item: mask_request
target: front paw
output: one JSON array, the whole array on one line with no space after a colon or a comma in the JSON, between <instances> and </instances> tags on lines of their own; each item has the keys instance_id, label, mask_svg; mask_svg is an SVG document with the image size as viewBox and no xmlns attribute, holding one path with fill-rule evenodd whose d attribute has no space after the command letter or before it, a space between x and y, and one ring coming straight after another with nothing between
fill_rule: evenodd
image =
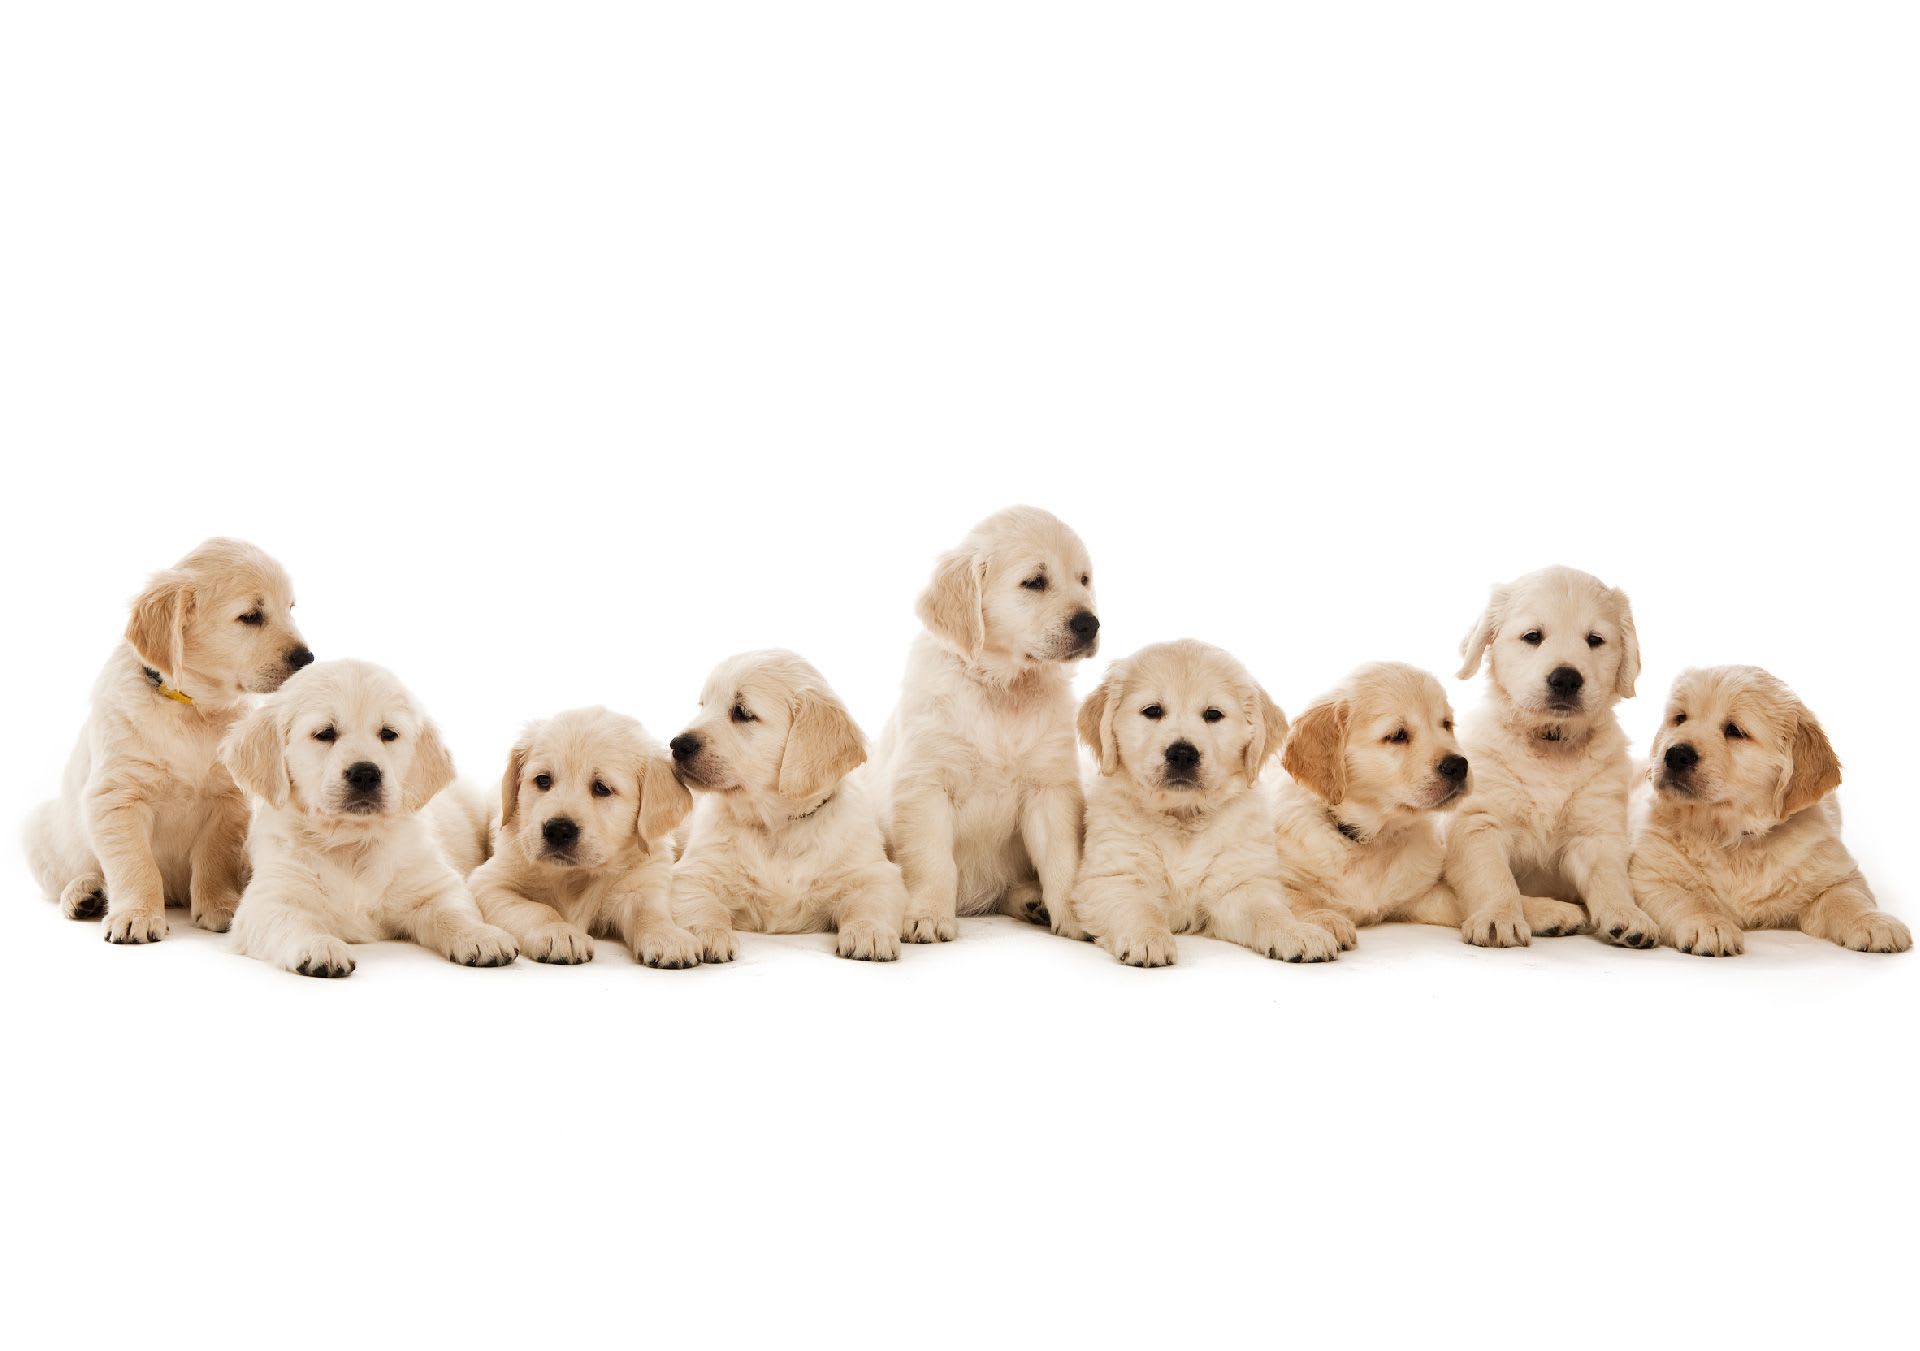
<instances>
[{"instance_id":1,"label":"front paw","mask_svg":"<svg viewBox=\"0 0 1920 1351\"><path fill-rule=\"evenodd\" d=\"M287 969L304 976L319 978L342 978L351 974L355 968L348 944L330 936L319 936L307 940L301 944L287 962Z\"/></svg>"},{"instance_id":2,"label":"front paw","mask_svg":"<svg viewBox=\"0 0 1920 1351\"><path fill-rule=\"evenodd\" d=\"M1049 916L1049 925L1051 932L1060 937L1075 941L1086 941L1090 936L1076 919L1070 907L1063 905L1058 908L1064 913L1057 917Z\"/></svg>"},{"instance_id":3,"label":"front paw","mask_svg":"<svg viewBox=\"0 0 1920 1351\"><path fill-rule=\"evenodd\" d=\"M691 931L699 947L700 960L707 963L721 963L734 961L737 951L737 941L734 931L729 927L706 927L696 926Z\"/></svg>"},{"instance_id":4,"label":"front paw","mask_svg":"<svg viewBox=\"0 0 1920 1351\"><path fill-rule=\"evenodd\" d=\"M1297 922L1262 926L1255 934L1251 945L1254 951L1270 958L1295 963L1316 963L1334 960L1340 951L1340 944L1333 933L1317 924Z\"/></svg>"},{"instance_id":5,"label":"front paw","mask_svg":"<svg viewBox=\"0 0 1920 1351\"><path fill-rule=\"evenodd\" d=\"M538 962L550 964L583 964L594 959L593 941L588 934L572 924L553 924L533 935L523 949L524 954Z\"/></svg>"},{"instance_id":6,"label":"front paw","mask_svg":"<svg viewBox=\"0 0 1920 1351\"><path fill-rule=\"evenodd\" d=\"M1514 908L1503 907L1474 913L1462 925L1463 940L1476 946L1487 947L1506 947L1527 946L1530 941L1530 930L1523 916Z\"/></svg>"},{"instance_id":7,"label":"front paw","mask_svg":"<svg viewBox=\"0 0 1920 1351\"><path fill-rule=\"evenodd\" d=\"M1634 906L1628 906L1623 908L1592 912L1593 929L1614 945L1640 949L1656 947L1659 940L1659 927L1645 912Z\"/></svg>"},{"instance_id":8,"label":"front paw","mask_svg":"<svg viewBox=\"0 0 1920 1351\"><path fill-rule=\"evenodd\" d=\"M1835 940L1842 946L1859 952L1890 953L1908 951L1912 945L1910 931L1904 923L1888 915L1875 911L1857 916L1841 926Z\"/></svg>"},{"instance_id":9,"label":"front paw","mask_svg":"<svg viewBox=\"0 0 1920 1351\"><path fill-rule=\"evenodd\" d=\"M1717 916L1705 915L1684 918L1674 924L1668 937L1672 946L1682 952L1709 957L1737 956L1744 951L1743 932L1739 925Z\"/></svg>"},{"instance_id":10,"label":"front paw","mask_svg":"<svg viewBox=\"0 0 1920 1351\"><path fill-rule=\"evenodd\" d=\"M110 908L103 925L105 941L116 944L142 944L160 941L168 934L169 928L163 909L146 910L136 909L115 911Z\"/></svg>"},{"instance_id":11,"label":"front paw","mask_svg":"<svg viewBox=\"0 0 1920 1351\"><path fill-rule=\"evenodd\" d=\"M851 921L839 928L836 938L835 951L838 956L858 961L892 961L898 958L900 951L900 938L870 921Z\"/></svg>"},{"instance_id":12,"label":"front paw","mask_svg":"<svg viewBox=\"0 0 1920 1351\"><path fill-rule=\"evenodd\" d=\"M226 890L210 891L205 894L196 894L191 897L190 918L195 925L210 932L223 933L230 929L240 898L237 892Z\"/></svg>"},{"instance_id":13,"label":"front paw","mask_svg":"<svg viewBox=\"0 0 1920 1351\"><path fill-rule=\"evenodd\" d=\"M1531 934L1543 937L1571 936L1583 933L1589 928L1590 918L1584 906L1552 898L1526 896L1522 898L1523 913Z\"/></svg>"},{"instance_id":14,"label":"front paw","mask_svg":"<svg viewBox=\"0 0 1920 1351\"><path fill-rule=\"evenodd\" d=\"M634 958L646 966L659 969L686 969L699 965L703 949L701 942L692 932L676 927L655 927L641 934L634 945Z\"/></svg>"},{"instance_id":15,"label":"front paw","mask_svg":"<svg viewBox=\"0 0 1920 1351\"><path fill-rule=\"evenodd\" d=\"M1102 936L1097 942L1119 960L1128 965L1140 967L1159 967L1174 964L1178 956L1174 938L1169 930L1163 928L1124 931Z\"/></svg>"},{"instance_id":16,"label":"front paw","mask_svg":"<svg viewBox=\"0 0 1920 1351\"><path fill-rule=\"evenodd\" d=\"M1330 934L1341 950L1350 950L1356 947L1358 937L1356 925L1345 915L1332 909L1321 909L1298 916L1301 921L1318 927Z\"/></svg>"},{"instance_id":17,"label":"front paw","mask_svg":"<svg viewBox=\"0 0 1920 1351\"><path fill-rule=\"evenodd\" d=\"M910 911L906 916L903 925L903 938L908 942L920 944L953 941L957 936L957 919L952 916L936 916L930 913Z\"/></svg>"},{"instance_id":18,"label":"front paw","mask_svg":"<svg viewBox=\"0 0 1920 1351\"><path fill-rule=\"evenodd\" d=\"M449 944L445 954L453 962L471 967L498 967L511 964L519 954L519 949L512 937L503 930L489 925L480 925L464 930L456 935Z\"/></svg>"}]
</instances>

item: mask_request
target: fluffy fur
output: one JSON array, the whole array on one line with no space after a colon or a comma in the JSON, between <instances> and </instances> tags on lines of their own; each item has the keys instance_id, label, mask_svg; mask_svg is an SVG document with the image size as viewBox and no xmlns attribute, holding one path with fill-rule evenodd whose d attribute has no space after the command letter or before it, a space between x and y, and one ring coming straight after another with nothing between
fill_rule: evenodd
<instances>
[{"instance_id":1,"label":"fluffy fur","mask_svg":"<svg viewBox=\"0 0 1920 1351\"><path fill-rule=\"evenodd\" d=\"M671 909L672 831L691 811L692 799L665 752L634 719L600 708L571 710L529 726L512 749L502 780L494 855L468 879L484 918L511 933L523 953L543 962L570 964L592 960L594 937L607 936L625 943L638 961L652 967L685 968L699 963L700 945L693 935L674 921Z\"/></svg>"},{"instance_id":2,"label":"fluffy fur","mask_svg":"<svg viewBox=\"0 0 1920 1351\"><path fill-rule=\"evenodd\" d=\"M104 937L112 943L149 943L167 934L166 905L187 905L193 923L216 932L228 929L246 879L247 802L217 758L221 739L246 709L249 694L271 692L312 657L292 620L293 589L282 567L257 548L233 539L211 539L154 579L134 603L124 637L95 682L90 713L69 761L60 797L40 806L29 819L25 847L42 890L72 919L105 918Z\"/></svg>"},{"instance_id":3,"label":"fluffy fur","mask_svg":"<svg viewBox=\"0 0 1920 1351\"><path fill-rule=\"evenodd\" d=\"M898 868L889 861L870 799L859 780L847 776L866 759L864 738L843 705L814 668L792 653L771 650L734 657L715 669L701 694L701 716L670 743L680 777L699 792L683 856L673 871L673 915L693 932L705 961L727 961L735 955L734 929L772 933L835 932L838 955L858 960L890 961L899 955L908 897Z\"/></svg>"},{"instance_id":4,"label":"fluffy fur","mask_svg":"<svg viewBox=\"0 0 1920 1351\"><path fill-rule=\"evenodd\" d=\"M1349 938L1351 927L1395 920L1458 926L1464 918L1453 890L1444 882L1444 817L1471 791L1472 774L1455 735L1453 713L1438 679L1403 663L1378 663L1354 670L1337 690L1312 704L1292 725L1281 758L1289 777L1277 787L1276 832L1282 879L1303 919L1320 923Z\"/></svg>"},{"instance_id":5,"label":"fluffy fur","mask_svg":"<svg viewBox=\"0 0 1920 1351\"><path fill-rule=\"evenodd\" d=\"M513 962L518 950L510 934L484 921L465 883L442 852L421 809L454 779L453 766L437 730L391 673L362 661L335 661L306 668L231 730L221 747L221 757L235 780L256 798L257 810L249 843L252 873L232 928L238 950L304 975L338 978L355 969L348 944L408 938L468 966L497 966Z\"/></svg>"},{"instance_id":6,"label":"fluffy fur","mask_svg":"<svg viewBox=\"0 0 1920 1351\"><path fill-rule=\"evenodd\" d=\"M1732 666L1684 672L1673 688L1647 773L1635 792L1631 876L1638 900L1658 922L1665 942L1703 957L1738 955L1747 929L1792 928L1857 951L1898 953L1912 946L1908 927L1877 909L1874 896L1841 839L1840 810L1832 794L1841 781L1841 766L1816 718L1782 681L1756 667Z\"/></svg>"},{"instance_id":7,"label":"fluffy fur","mask_svg":"<svg viewBox=\"0 0 1920 1351\"><path fill-rule=\"evenodd\" d=\"M882 734L872 772L883 828L909 890L907 938L918 943L955 938L958 917L1000 910L1082 938L1069 898L1078 869L1084 804L1073 737L1072 665L1096 652L1098 627L1087 549L1056 517L1032 507L1012 507L985 520L939 561L916 609L926 631L913 644L898 706Z\"/></svg>"},{"instance_id":8,"label":"fluffy fur","mask_svg":"<svg viewBox=\"0 0 1920 1351\"><path fill-rule=\"evenodd\" d=\"M1341 946L1329 930L1295 918L1282 892L1272 832L1272 803L1255 785L1265 763L1279 750L1288 728L1282 713L1238 661L1217 648L1187 640L1151 646L1114 665L1078 712L1079 737L1096 753L1099 773L1088 800L1085 850L1073 895L1074 913L1098 943L1123 963L1158 967L1176 961L1175 932L1193 932L1238 943L1264 955L1296 962L1329 960Z\"/></svg>"},{"instance_id":9,"label":"fluffy fur","mask_svg":"<svg viewBox=\"0 0 1920 1351\"><path fill-rule=\"evenodd\" d=\"M1618 700L1632 697L1640 666L1639 645L1626 595L1582 572L1555 566L1494 588L1488 606L1462 643L1461 680L1473 676L1485 658L1489 668L1487 698L1463 725L1462 743L1472 763L1476 786L1449 831L1446 878L1464 906L1463 937L1480 946L1526 945L1534 933L1550 936L1593 928L1615 944L1647 948L1658 940L1653 921L1634 903L1628 879L1627 800L1631 771L1626 738L1612 710Z\"/></svg>"}]
</instances>

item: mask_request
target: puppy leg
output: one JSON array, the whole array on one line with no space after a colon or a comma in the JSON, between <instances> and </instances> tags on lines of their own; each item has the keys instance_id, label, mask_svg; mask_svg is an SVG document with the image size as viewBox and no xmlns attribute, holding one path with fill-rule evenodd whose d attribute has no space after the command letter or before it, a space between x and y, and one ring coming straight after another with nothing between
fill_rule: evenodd
<instances>
[{"instance_id":1,"label":"puppy leg","mask_svg":"<svg viewBox=\"0 0 1920 1351\"><path fill-rule=\"evenodd\" d=\"M890 863L882 863L863 870L851 882L832 919L837 934L835 950L840 957L866 961L891 961L898 958L906 917L908 896L898 868Z\"/></svg>"},{"instance_id":2,"label":"puppy leg","mask_svg":"<svg viewBox=\"0 0 1920 1351\"><path fill-rule=\"evenodd\" d=\"M440 953L454 963L476 967L494 967L512 964L520 951L510 933L485 921L468 890L449 867L443 878L427 884L429 889L414 903L404 906L391 918L391 928L395 937L405 937Z\"/></svg>"},{"instance_id":3,"label":"puppy leg","mask_svg":"<svg viewBox=\"0 0 1920 1351\"><path fill-rule=\"evenodd\" d=\"M104 938L111 943L143 943L162 940L169 930L165 916L164 882L151 848L153 815L137 786L113 784L94 793L86 802L87 827L105 879L107 903Z\"/></svg>"},{"instance_id":4,"label":"puppy leg","mask_svg":"<svg viewBox=\"0 0 1920 1351\"><path fill-rule=\"evenodd\" d=\"M214 933L227 932L231 924L245 883L247 839L249 820L247 803L236 792L219 798L190 851L189 913L193 923Z\"/></svg>"},{"instance_id":5,"label":"puppy leg","mask_svg":"<svg viewBox=\"0 0 1920 1351\"><path fill-rule=\"evenodd\" d=\"M1177 949L1168 919L1168 899L1145 890L1142 879L1111 875L1093 879L1082 878L1074 894L1075 915L1087 928L1096 943L1124 964L1145 967L1172 965L1177 959Z\"/></svg>"},{"instance_id":6,"label":"puppy leg","mask_svg":"<svg viewBox=\"0 0 1920 1351\"><path fill-rule=\"evenodd\" d=\"M483 879L484 867L473 877L473 897L483 919L511 935L521 952L538 962L556 964L581 964L593 960L594 949L591 937L550 906L527 897L493 879Z\"/></svg>"},{"instance_id":7,"label":"puppy leg","mask_svg":"<svg viewBox=\"0 0 1920 1351\"><path fill-rule=\"evenodd\" d=\"M1878 910L1874 898L1863 877L1856 874L1820 895L1800 916L1801 931L1856 951L1882 953L1904 952L1911 948L1911 933L1904 923Z\"/></svg>"},{"instance_id":8,"label":"puppy leg","mask_svg":"<svg viewBox=\"0 0 1920 1351\"><path fill-rule=\"evenodd\" d=\"M721 963L735 960L737 945L730 908L710 879L697 871L675 872L671 882L671 913L675 922L690 932L699 946L700 960L710 963Z\"/></svg>"},{"instance_id":9,"label":"puppy leg","mask_svg":"<svg viewBox=\"0 0 1920 1351\"><path fill-rule=\"evenodd\" d=\"M671 874L662 864L646 870L656 875L637 877L631 888L613 897L610 907L613 927L627 943L637 962L653 968L684 969L699 965L707 941L677 922L673 911Z\"/></svg>"},{"instance_id":10,"label":"puppy leg","mask_svg":"<svg viewBox=\"0 0 1920 1351\"><path fill-rule=\"evenodd\" d=\"M1482 817L1460 821L1448 841L1446 878L1467 911L1461 925L1463 940L1481 947L1525 946L1530 943L1531 931L1524 914L1522 898L1511 867L1509 844L1502 828L1492 818Z\"/></svg>"},{"instance_id":11,"label":"puppy leg","mask_svg":"<svg viewBox=\"0 0 1920 1351\"><path fill-rule=\"evenodd\" d=\"M236 948L244 954L271 963L298 974L322 978L340 978L351 974L355 967L348 944L327 932L318 919L315 907L303 902L300 892L250 885L233 924Z\"/></svg>"},{"instance_id":12,"label":"puppy leg","mask_svg":"<svg viewBox=\"0 0 1920 1351\"><path fill-rule=\"evenodd\" d=\"M1250 948L1261 955L1294 963L1331 961L1337 957L1342 944L1328 928L1298 919L1288 907L1278 882L1261 879L1240 884L1207 903L1204 933Z\"/></svg>"},{"instance_id":13,"label":"puppy leg","mask_svg":"<svg viewBox=\"0 0 1920 1351\"><path fill-rule=\"evenodd\" d=\"M1658 925L1634 901L1629 876L1628 847L1623 839L1587 835L1573 839L1563 853L1563 869L1584 901L1595 931L1615 945L1649 949L1658 943Z\"/></svg>"},{"instance_id":14,"label":"puppy leg","mask_svg":"<svg viewBox=\"0 0 1920 1351\"><path fill-rule=\"evenodd\" d=\"M1022 838L1037 873L1040 886L1042 913L1022 916L1037 922L1046 922L1055 934L1081 941L1088 936L1073 914L1071 893L1080 862L1084 800L1077 784L1044 787L1031 794L1023 807L1021 821Z\"/></svg>"},{"instance_id":15,"label":"puppy leg","mask_svg":"<svg viewBox=\"0 0 1920 1351\"><path fill-rule=\"evenodd\" d=\"M909 896L904 927L907 942L952 941L957 935L957 902L958 872L954 854L954 815L952 802L943 790L935 787L916 790L896 803L893 837L896 857Z\"/></svg>"}]
</instances>

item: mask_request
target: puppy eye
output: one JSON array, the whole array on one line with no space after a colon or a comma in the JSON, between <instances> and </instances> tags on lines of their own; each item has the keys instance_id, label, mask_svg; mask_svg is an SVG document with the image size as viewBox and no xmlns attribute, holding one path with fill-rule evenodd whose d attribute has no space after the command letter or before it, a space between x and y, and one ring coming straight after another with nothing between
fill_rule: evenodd
<instances>
[{"instance_id":1,"label":"puppy eye","mask_svg":"<svg viewBox=\"0 0 1920 1351\"><path fill-rule=\"evenodd\" d=\"M382 742L390 743L399 740L399 734L393 729L389 727L384 727L380 730L379 737Z\"/></svg>"},{"instance_id":2,"label":"puppy eye","mask_svg":"<svg viewBox=\"0 0 1920 1351\"><path fill-rule=\"evenodd\" d=\"M733 722L740 723L749 723L757 721L757 717L746 709L743 704L736 702L730 710L730 717Z\"/></svg>"},{"instance_id":3,"label":"puppy eye","mask_svg":"<svg viewBox=\"0 0 1920 1351\"><path fill-rule=\"evenodd\" d=\"M595 797L604 798L614 796L614 790L601 780L595 779L590 788Z\"/></svg>"},{"instance_id":4,"label":"puppy eye","mask_svg":"<svg viewBox=\"0 0 1920 1351\"><path fill-rule=\"evenodd\" d=\"M1082 587L1090 585L1090 574L1081 573L1079 580Z\"/></svg>"},{"instance_id":5,"label":"puppy eye","mask_svg":"<svg viewBox=\"0 0 1920 1351\"><path fill-rule=\"evenodd\" d=\"M1043 592L1047 589L1048 581L1044 574L1039 574L1024 581L1021 585L1026 589L1036 592Z\"/></svg>"},{"instance_id":6,"label":"puppy eye","mask_svg":"<svg viewBox=\"0 0 1920 1351\"><path fill-rule=\"evenodd\" d=\"M1537 629L1531 629L1521 635L1521 640L1531 646L1539 646L1543 640L1543 633Z\"/></svg>"},{"instance_id":7,"label":"puppy eye","mask_svg":"<svg viewBox=\"0 0 1920 1351\"><path fill-rule=\"evenodd\" d=\"M1441 724L1442 730L1449 733L1454 732L1454 722L1450 719L1445 719Z\"/></svg>"},{"instance_id":8,"label":"puppy eye","mask_svg":"<svg viewBox=\"0 0 1920 1351\"><path fill-rule=\"evenodd\" d=\"M1406 744L1410 738L1405 728L1399 728L1384 740L1389 744Z\"/></svg>"},{"instance_id":9,"label":"puppy eye","mask_svg":"<svg viewBox=\"0 0 1920 1351\"><path fill-rule=\"evenodd\" d=\"M1686 723L1688 716L1685 712L1676 712L1673 716L1672 721L1672 725L1677 727Z\"/></svg>"},{"instance_id":10,"label":"puppy eye","mask_svg":"<svg viewBox=\"0 0 1920 1351\"><path fill-rule=\"evenodd\" d=\"M1216 723L1222 720L1225 716L1222 710L1215 708L1207 708L1203 714L1203 721L1210 723Z\"/></svg>"},{"instance_id":11,"label":"puppy eye","mask_svg":"<svg viewBox=\"0 0 1920 1351\"><path fill-rule=\"evenodd\" d=\"M1746 734L1734 722L1728 722L1724 728L1724 733L1727 738L1733 740L1746 739Z\"/></svg>"},{"instance_id":12,"label":"puppy eye","mask_svg":"<svg viewBox=\"0 0 1920 1351\"><path fill-rule=\"evenodd\" d=\"M1164 715L1164 708L1157 704L1151 704L1141 709L1141 715L1151 720L1160 720Z\"/></svg>"},{"instance_id":13,"label":"puppy eye","mask_svg":"<svg viewBox=\"0 0 1920 1351\"><path fill-rule=\"evenodd\" d=\"M255 609L238 616L238 622L251 626L258 626L264 623L264 615L261 610Z\"/></svg>"},{"instance_id":14,"label":"puppy eye","mask_svg":"<svg viewBox=\"0 0 1920 1351\"><path fill-rule=\"evenodd\" d=\"M313 739L318 742L329 743L335 741L337 734L335 728L328 726L313 733Z\"/></svg>"},{"instance_id":15,"label":"puppy eye","mask_svg":"<svg viewBox=\"0 0 1920 1351\"><path fill-rule=\"evenodd\" d=\"M550 774L542 773L535 776L533 782L540 791L549 791L553 785L553 780Z\"/></svg>"},{"instance_id":16,"label":"puppy eye","mask_svg":"<svg viewBox=\"0 0 1920 1351\"><path fill-rule=\"evenodd\" d=\"M1605 640L1602 636L1596 633L1589 633L1586 638L1586 642L1589 648L1597 648L1603 645Z\"/></svg>"}]
</instances>

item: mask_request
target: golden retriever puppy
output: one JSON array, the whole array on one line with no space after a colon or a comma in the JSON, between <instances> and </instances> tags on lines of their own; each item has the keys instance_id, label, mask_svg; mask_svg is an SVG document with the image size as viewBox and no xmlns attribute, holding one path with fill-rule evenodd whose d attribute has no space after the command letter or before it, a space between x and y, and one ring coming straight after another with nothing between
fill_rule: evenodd
<instances>
[{"instance_id":1,"label":"golden retriever puppy","mask_svg":"<svg viewBox=\"0 0 1920 1351\"><path fill-rule=\"evenodd\" d=\"M1079 864L1083 799L1073 735L1072 664L1096 653L1098 628L1088 553L1076 535L1054 516L1032 507L1012 507L981 522L957 548L942 556L916 610L926 630L911 649L899 704L882 735L872 773L883 826L910 893L907 936L912 942L947 941L957 936L957 916L1000 911L1041 923L1066 936L1083 937L1069 901Z\"/></svg>"},{"instance_id":2,"label":"golden retriever puppy","mask_svg":"<svg viewBox=\"0 0 1920 1351\"><path fill-rule=\"evenodd\" d=\"M877 819L864 785L848 774L865 761L864 739L846 709L814 668L791 652L767 651L732 657L712 672L700 698L701 717L669 743L681 779L699 792L683 853L673 872L673 916L692 931L704 961L727 961L735 955L735 928L768 933L836 932L837 955L857 960L891 961L899 956L907 898L899 870L887 857Z\"/></svg>"},{"instance_id":3,"label":"golden retriever puppy","mask_svg":"<svg viewBox=\"0 0 1920 1351\"><path fill-rule=\"evenodd\" d=\"M1841 767L1818 721L1784 683L1761 669L1744 665L1685 671L1674 685L1646 776L1634 794L1631 875L1637 898L1658 922L1665 942L1699 956L1728 956L1742 953L1744 930L1791 927L1858 952L1901 952L1912 946L1908 927L1876 908L1875 897L1841 839L1840 810L1832 794L1841 782Z\"/></svg>"},{"instance_id":4,"label":"golden retriever puppy","mask_svg":"<svg viewBox=\"0 0 1920 1351\"><path fill-rule=\"evenodd\" d=\"M699 963L700 943L673 920L671 908L672 833L693 805L667 754L635 719L601 708L571 710L528 726L512 749L502 781L494 856L472 873L468 883L485 919L511 933L523 953L541 962L572 964L592 960L594 936L618 938L644 965L680 969Z\"/></svg>"},{"instance_id":5,"label":"golden retriever puppy","mask_svg":"<svg viewBox=\"0 0 1920 1351\"><path fill-rule=\"evenodd\" d=\"M1282 891L1272 829L1272 801L1255 783L1287 733L1285 717L1239 662L1218 648L1185 640L1150 646L1115 664L1078 712L1079 736L1097 755L1099 775L1088 798L1085 848L1073 895L1074 913L1099 945L1130 966L1164 966L1176 961L1175 932L1193 932L1238 943L1264 955L1294 962L1332 960L1341 944L1328 930L1295 918Z\"/></svg>"},{"instance_id":6,"label":"golden retriever puppy","mask_svg":"<svg viewBox=\"0 0 1920 1351\"><path fill-rule=\"evenodd\" d=\"M1461 679L1472 677L1485 659L1489 668L1488 697L1463 726L1462 744L1473 766L1475 788L1449 829L1446 878L1464 906L1463 937L1478 946L1525 946L1533 933L1551 936L1593 928L1617 945L1651 948L1657 941L1657 927L1634 902L1628 878L1627 801L1631 770L1626 737L1612 711L1617 700L1632 697L1640 666L1639 645L1626 595L1577 570L1554 566L1494 588L1486 610L1463 641Z\"/></svg>"},{"instance_id":7,"label":"golden retriever puppy","mask_svg":"<svg viewBox=\"0 0 1920 1351\"><path fill-rule=\"evenodd\" d=\"M355 968L349 944L409 938L467 966L504 966L518 955L512 936L483 919L465 883L440 848L422 808L454 779L453 765L438 732L391 673L366 662L337 660L308 667L233 728L220 749L231 776L258 802L249 842L251 876L232 927L238 951L303 975L345 977Z\"/></svg>"},{"instance_id":8,"label":"golden retriever puppy","mask_svg":"<svg viewBox=\"0 0 1920 1351\"><path fill-rule=\"evenodd\" d=\"M1351 946L1354 926L1401 921L1458 926L1463 919L1456 896L1443 879L1446 850L1442 821L1471 789L1470 765L1456 740L1453 713L1438 679L1404 663L1377 663L1354 670L1337 690L1315 702L1293 723L1281 754L1289 778L1277 788L1276 832L1282 881L1302 919L1324 925Z\"/></svg>"},{"instance_id":9,"label":"golden retriever puppy","mask_svg":"<svg viewBox=\"0 0 1920 1351\"><path fill-rule=\"evenodd\" d=\"M215 538L204 543L152 581L134 603L124 636L94 684L90 713L67 766L61 796L37 808L28 824L26 846L33 871L46 895L71 919L105 917L104 938L115 943L150 943L167 934L166 905L186 905L193 923L216 932L228 929L245 882L246 800L217 759L221 739L247 708L249 694L270 692L314 659L292 621L293 591L284 570L264 552L240 541Z\"/></svg>"}]
</instances>

